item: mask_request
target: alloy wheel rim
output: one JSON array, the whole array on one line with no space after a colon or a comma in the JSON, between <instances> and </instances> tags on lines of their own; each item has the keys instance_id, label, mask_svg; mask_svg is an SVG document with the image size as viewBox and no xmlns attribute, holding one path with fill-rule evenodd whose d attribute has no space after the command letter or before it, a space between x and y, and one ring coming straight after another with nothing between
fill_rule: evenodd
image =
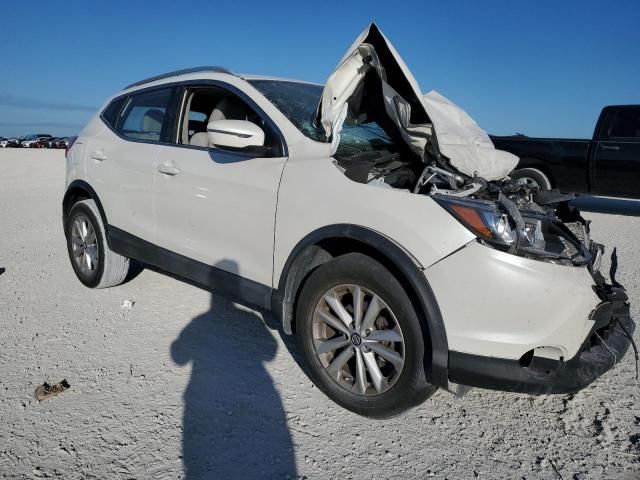
<instances>
[{"instance_id":1,"label":"alloy wheel rim","mask_svg":"<svg viewBox=\"0 0 640 480\"><path fill-rule=\"evenodd\" d=\"M405 353L405 344L400 326L394 313L382 298L369 289L355 284L343 284L330 289L321 297L316 306L313 315L312 335L316 354L326 373L341 387L355 394L366 396L380 395L392 387L400 376L404 365Z\"/></svg>"},{"instance_id":2,"label":"alloy wheel rim","mask_svg":"<svg viewBox=\"0 0 640 480\"><path fill-rule=\"evenodd\" d=\"M539 187L539 185L537 181L532 178L528 177L522 177L517 180L518 185L524 185L534 187Z\"/></svg>"},{"instance_id":3,"label":"alloy wheel rim","mask_svg":"<svg viewBox=\"0 0 640 480\"><path fill-rule=\"evenodd\" d=\"M71 230L71 244L73 260L80 271L84 274L89 274L95 271L98 265L98 256L99 252L96 234L92 224L86 216L82 215L78 215L73 222Z\"/></svg>"}]
</instances>

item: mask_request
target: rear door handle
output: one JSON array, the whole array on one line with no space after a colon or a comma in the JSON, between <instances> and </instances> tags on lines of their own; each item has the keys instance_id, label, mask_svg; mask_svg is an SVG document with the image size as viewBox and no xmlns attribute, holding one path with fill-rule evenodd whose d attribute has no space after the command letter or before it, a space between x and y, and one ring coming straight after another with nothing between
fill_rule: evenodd
<instances>
[{"instance_id":1,"label":"rear door handle","mask_svg":"<svg viewBox=\"0 0 640 480\"><path fill-rule=\"evenodd\" d=\"M172 165L162 164L157 165L157 170L161 173L172 176L174 176L180 173L180 169Z\"/></svg>"},{"instance_id":2,"label":"rear door handle","mask_svg":"<svg viewBox=\"0 0 640 480\"><path fill-rule=\"evenodd\" d=\"M91 158L95 160L102 161L106 160L108 158L104 151L101 149L95 151L90 154Z\"/></svg>"},{"instance_id":3,"label":"rear door handle","mask_svg":"<svg viewBox=\"0 0 640 480\"><path fill-rule=\"evenodd\" d=\"M602 149L619 151L620 150L620 146L616 145L601 145L601 147Z\"/></svg>"}]
</instances>

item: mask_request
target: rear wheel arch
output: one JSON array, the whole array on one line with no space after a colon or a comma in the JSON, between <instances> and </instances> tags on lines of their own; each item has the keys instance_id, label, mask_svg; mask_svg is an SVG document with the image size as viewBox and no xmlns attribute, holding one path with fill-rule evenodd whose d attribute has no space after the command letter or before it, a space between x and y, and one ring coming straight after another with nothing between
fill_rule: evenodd
<instances>
[{"instance_id":1,"label":"rear wheel arch","mask_svg":"<svg viewBox=\"0 0 640 480\"><path fill-rule=\"evenodd\" d=\"M108 228L107 218L100 200L96 192L86 181L80 180L74 180L68 187L63 198L62 207L63 223L65 222L74 204L82 200L93 199L95 202L102 219L103 224Z\"/></svg>"},{"instance_id":2,"label":"rear wheel arch","mask_svg":"<svg viewBox=\"0 0 640 480\"><path fill-rule=\"evenodd\" d=\"M420 267L410 254L391 239L373 230L361 226L346 224L339 224L320 228L304 237L293 249L286 262L280 276L277 289L272 297L272 310L281 321L284 332L291 335L295 330L294 314L298 297L306 279L319 266L334 258L349 253L362 253L376 260L386 267L403 285L423 323L426 346L431 353L431 358L425 358L425 366L428 380L437 386L448 387L448 345L444 323L435 296Z\"/></svg>"}]
</instances>

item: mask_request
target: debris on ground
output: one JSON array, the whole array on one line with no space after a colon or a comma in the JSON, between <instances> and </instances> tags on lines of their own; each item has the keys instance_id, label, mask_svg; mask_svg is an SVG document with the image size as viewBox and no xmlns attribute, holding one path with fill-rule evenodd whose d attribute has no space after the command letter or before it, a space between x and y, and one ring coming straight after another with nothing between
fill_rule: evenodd
<instances>
[{"instance_id":1,"label":"debris on ground","mask_svg":"<svg viewBox=\"0 0 640 480\"><path fill-rule=\"evenodd\" d=\"M0 267L0 275L4 273L6 270L4 267Z\"/></svg>"},{"instance_id":2,"label":"debris on ground","mask_svg":"<svg viewBox=\"0 0 640 480\"><path fill-rule=\"evenodd\" d=\"M61 382L52 385L46 382L36 388L34 395L40 401L48 399L61 393L70 388L70 384L64 378Z\"/></svg>"},{"instance_id":3,"label":"debris on ground","mask_svg":"<svg viewBox=\"0 0 640 480\"><path fill-rule=\"evenodd\" d=\"M124 300L121 306L122 310L123 309L129 310L132 309L135 303L136 302L128 299L127 299L125 300Z\"/></svg>"}]
</instances>

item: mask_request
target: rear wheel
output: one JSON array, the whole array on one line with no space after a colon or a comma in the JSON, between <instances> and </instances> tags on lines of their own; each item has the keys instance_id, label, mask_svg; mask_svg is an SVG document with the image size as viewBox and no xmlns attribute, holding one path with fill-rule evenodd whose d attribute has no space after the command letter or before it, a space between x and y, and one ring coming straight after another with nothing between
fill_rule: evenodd
<instances>
[{"instance_id":1,"label":"rear wheel","mask_svg":"<svg viewBox=\"0 0 640 480\"><path fill-rule=\"evenodd\" d=\"M122 256L110 250L106 241L106 231L94 200L84 200L74 204L70 211L65 224L65 232L69 257L76 276L86 286L92 288L105 288L117 285L124 281L129 271L130 262L128 258Z\"/></svg>"},{"instance_id":2,"label":"rear wheel","mask_svg":"<svg viewBox=\"0 0 640 480\"><path fill-rule=\"evenodd\" d=\"M438 389L426 382L423 362L425 347L424 336L419 319L407 294L398 280L380 263L362 254L352 253L334 259L317 268L304 284L298 302L296 322L298 339L312 381L335 402L356 413L373 418L386 418L400 413L423 402Z\"/></svg>"},{"instance_id":3,"label":"rear wheel","mask_svg":"<svg viewBox=\"0 0 640 480\"><path fill-rule=\"evenodd\" d=\"M510 176L519 184L537 186L541 190L550 190L552 187L550 180L542 171L534 168L525 168L514 171Z\"/></svg>"}]
</instances>

